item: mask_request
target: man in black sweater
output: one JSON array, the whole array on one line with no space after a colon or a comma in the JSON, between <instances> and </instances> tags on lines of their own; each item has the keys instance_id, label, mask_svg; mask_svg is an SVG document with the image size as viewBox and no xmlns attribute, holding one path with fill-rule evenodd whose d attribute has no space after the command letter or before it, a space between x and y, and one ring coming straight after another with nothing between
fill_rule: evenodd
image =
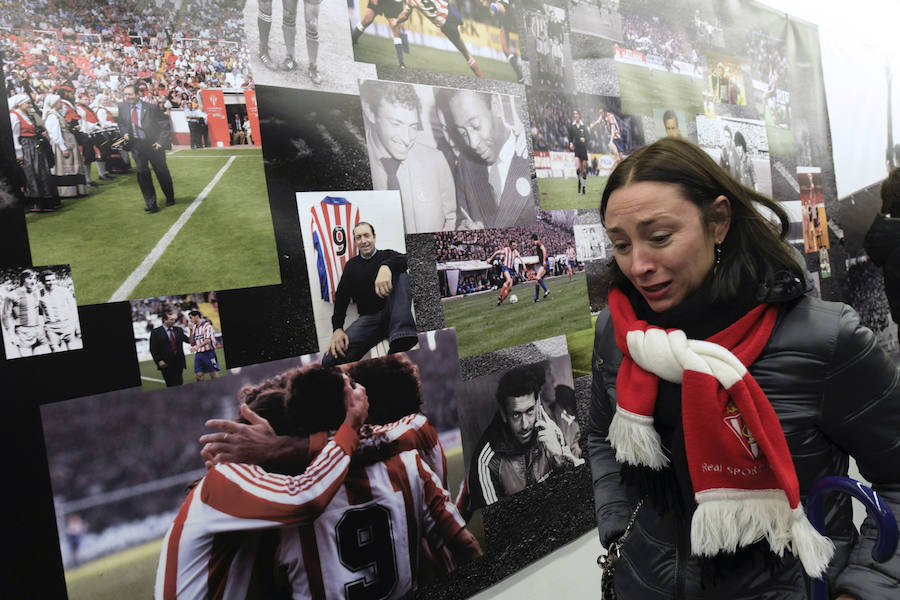
<instances>
[{"instance_id":1,"label":"man in black sweater","mask_svg":"<svg viewBox=\"0 0 900 600\"><path fill-rule=\"evenodd\" d=\"M389 352L401 352L411 349L417 342L416 326L412 313L406 255L392 250L376 250L374 228L368 222L359 222L352 231L358 254L347 262L336 290L332 323L334 332L322 361L323 366L359 361L373 347L386 337L390 341ZM351 300L356 304L360 317L343 330L347 307Z\"/></svg>"}]
</instances>

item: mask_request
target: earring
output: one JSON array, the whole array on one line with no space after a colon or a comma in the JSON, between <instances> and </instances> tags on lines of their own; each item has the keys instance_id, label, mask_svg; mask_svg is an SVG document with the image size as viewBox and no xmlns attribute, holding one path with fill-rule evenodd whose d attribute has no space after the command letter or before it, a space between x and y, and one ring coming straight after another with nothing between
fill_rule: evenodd
<instances>
[{"instance_id":1,"label":"earring","mask_svg":"<svg viewBox=\"0 0 900 600\"><path fill-rule=\"evenodd\" d=\"M714 246L714 273L716 272L721 262L722 248L720 243L716 243Z\"/></svg>"}]
</instances>

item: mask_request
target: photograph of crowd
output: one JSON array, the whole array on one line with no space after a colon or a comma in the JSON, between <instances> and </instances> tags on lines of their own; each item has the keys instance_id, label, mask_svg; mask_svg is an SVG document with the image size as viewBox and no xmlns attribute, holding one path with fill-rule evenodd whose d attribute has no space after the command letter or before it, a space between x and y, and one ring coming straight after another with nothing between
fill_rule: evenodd
<instances>
[{"instance_id":1,"label":"photograph of crowd","mask_svg":"<svg viewBox=\"0 0 900 600\"><path fill-rule=\"evenodd\" d=\"M67 264L28 268L5 268L0 271L0 329L4 344L5 358L9 360L43 354L63 352L84 348L70 268Z\"/></svg>"},{"instance_id":2,"label":"photograph of crowd","mask_svg":"<svg viewBox=\"0 0 900 600\"><path fill-rule=\"evenodd\" d=\"M360 86L373 190L399 190L403 205L403 219L407 234L449 230L460 230L515 226L535 221L535 200L531 184L532 165L528 155L525 124L520 121L516 98L508 95L381 81L362 81Z\"/></svg>"},{"instance_id":3,"label":"photograph of crowd","mask_svg":"<svg viewBox=\"0 0 900 600\"><path fill-rule=\"evenodd\" d=\"M31 254L38 263L66 262L72 265L80 303L97 303L195 289L231 288L279 282L266 194L259 192L263 174L259 148L246 149L237 163L229 145L244 143L251 128L246 98L252 97L254 84L244 41L241 9L228 0L198 0L143 2L120 0L101 4L79 0L49 3L29 0L0 7L4 72L17 158L21 166ZM228 215L238 203L250 216L239 219L259 236L253 247L225 243L196 229L206 210ZM189 257L203 266L190 272L175 268L182 280L173 281L161 270L188 259L185 249L170 248L166 256L148 256L164 235L183 230L193 238ZM187 224L180 222L196 210L201 213Z\"/></svg>"}]
</instances>

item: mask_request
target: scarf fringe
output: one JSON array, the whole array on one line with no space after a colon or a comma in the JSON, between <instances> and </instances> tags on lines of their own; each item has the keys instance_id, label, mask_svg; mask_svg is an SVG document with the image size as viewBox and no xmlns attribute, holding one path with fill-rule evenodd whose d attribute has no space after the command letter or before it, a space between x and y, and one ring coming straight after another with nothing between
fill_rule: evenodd
<instances>
[{"instance_id":1,"label":"scarf fringe","mask_svg":"<svg viewBox=\"0 0 900 600\"><path fill-rule=\"evenodd\" d=\"M616 450L616 461L638 466L644 466L657 470L661 469L668 465L668 459L662 450L662 446L658 432L654 429L652 417L647 417L630 412L618 406L609 428L608 440Z\"/></svg>"},{"instance_id":2,"label":"scarf fringe","mask_svg":"<svg viewBox=\"0 0 900 600\"><path fill-rule=\"evenodd\" d=\"M691 527L691 541L692 553L699 556L714 556L722 552L733 553L740 547L748 546L761 539L765 538L774 553L780 556L788 549L799 559L808 575L818 578L823 575L835 550L831 540L817 532L809 522L802 508L791 509L782 491L766 491L744 492L737 490L717 490L712 499L704 500L698 493L698 506L693 517Z\"/></svg>"}]
</instances>

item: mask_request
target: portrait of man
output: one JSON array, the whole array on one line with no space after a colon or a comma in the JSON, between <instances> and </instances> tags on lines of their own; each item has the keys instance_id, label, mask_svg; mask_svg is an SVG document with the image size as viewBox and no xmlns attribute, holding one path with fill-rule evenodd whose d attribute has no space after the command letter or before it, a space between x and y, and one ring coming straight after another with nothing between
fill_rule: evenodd
<instances>
[{"instance_id":1,"label":"portrait of man","mask_svg":"<svg viewBox=\"0 0 900 600\"><path fill-rule=\"evenodd\" d=\"M523 126L516 113L512 97L460 89L436 88L435 93L436 106L446 125L448 136L457 154L457 163L455 172L458 215L457 229L497 228L528 224L535 220L535 207L531 181L532 169L528 159Z\"/></svg>"},{"instance_id":2,"label":"portrait of man","mask_svg":"<svg viewBox=\"0 0 900 600\"><path fill-rule=\"evenodd\" d=\"M401 352L411 349L418 342L415 321L413 316L406 255L391 249L377 249L375 228L369 222L361 221L353 227L352 234L358 254L347 262L336 288L332 320L333 334L322 360L324 366L357 361L382 340L387 339L389 343L388 353ZM360 317L345 329L347 309L351 301L355 303Z\"/></svg>"},{"instance_id":3,"label":"portrait of man","mask_svg":"<svg viewBox=\"0 0 900 600\"><path fill-rule=\"evenodd\" d=\"M663 122L665 129L665 133L666 137L682 137L678 121L678 117L674 110L668 109L663 115Z\"/></svg>"},{"instance_id":4,"label":"portrait of man","mask_svg":"<svg viewBox=\"0 0 900 600\"><path fill-rule=\"evenodd\" d=\"M72 291L61 282L55 271L47 269L41 272L41 277L44 287L44 292L40 300L40 309L44 319L44 329L53 352L79 349L83 347L75 297Z\"/></svg>"},{"instance_id":5,"label":"portrait of man","mask_svg":"<svg viewBox=\"0 0 900 600\"><path fill-rule=\"evenodd\" d=\"M495 413L469 456L469 466L467 474L468 508L473 510L495 502L502 497L517 493L528 486L543 481L556 469L581 464L580 451L572 452L578 436L566 435L547 410L542 391L547 380L545 363L519 366L504 373L495 387Z\"/></svg>"},{"instance_id":6,"label":"portrait of man","mask_svg":"<svg viewBox=\"0 0 900 600\"><path fill-rule=\"evenodd\" d=\"M422 117L422 104L414 86L408 84L365 80L360 86L373 190L400 190L406 234L457 229L457 197L451 170L443 153L417 139L423 130Z\"/></svg>"},{"instance_id":7,"label":"portrait of man","mask_svg":"<svg viewBox=\"0 0 900 600\"><path fill-rule=\"evenodd\" d=\"M13 284L3 295L0 317L7 358L25 357L50 352L50 347L44 329L44 317L40 309L41 296L37 273L31 269L24 269L18 276L8 282Z\"/></svg>"},{"instance_id":8,"label":"portrait of man","mask_svg":"<svg viewBox=\"0 0 900 600\"><path fill-rule=\"evenodd\" d=\"M183 371L186 366L183 344L189 342L182 328L176 325L176 314L173 310L162 315L162 324L151 331L149 344L154 363L163 376L167 387L183 385Z\"/></svg>"}]
</instances>

